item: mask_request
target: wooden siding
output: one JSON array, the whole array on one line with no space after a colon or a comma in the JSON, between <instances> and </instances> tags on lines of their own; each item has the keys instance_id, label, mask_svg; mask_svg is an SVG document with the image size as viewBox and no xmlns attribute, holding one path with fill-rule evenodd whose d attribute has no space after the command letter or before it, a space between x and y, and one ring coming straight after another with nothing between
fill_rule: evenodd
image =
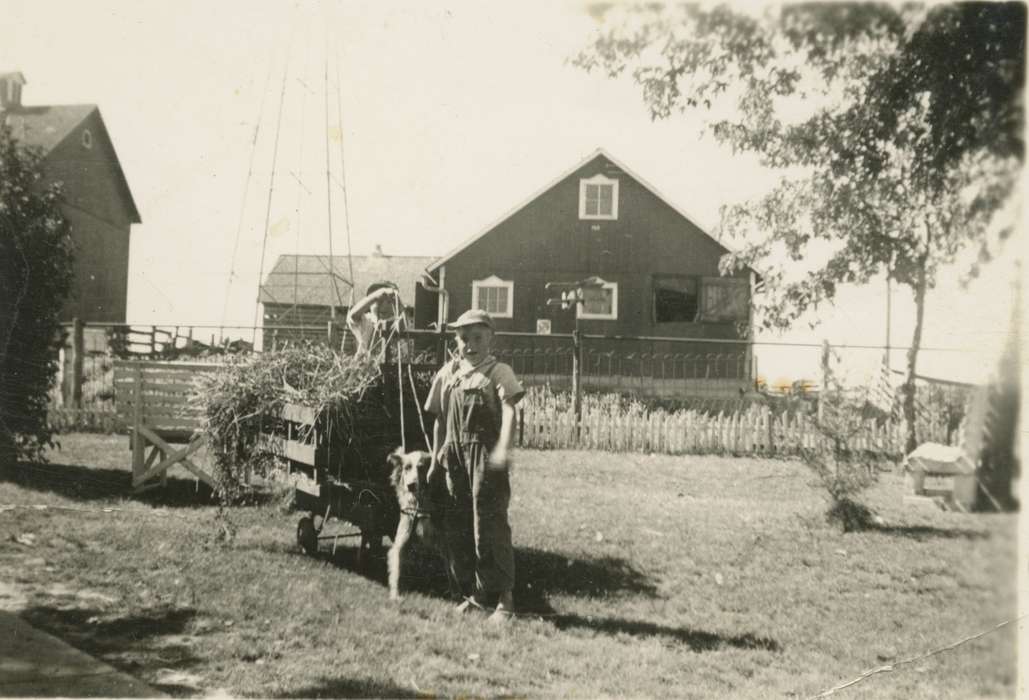
<instances>
[{"instance_id":1,"label":"wooden siding","mask_svg":"<svg viewBox=\"0 0 1029 700\"><path fill-rule=\"evenodd\" d=\"M64 304L60 317L62 321L69 321L76 317L86 322L125 323L126 316L129 254L129 224L115 225L99 219L86 212L65 205L62 209L71 226L71 236L75 246L74 278L71 294Z\"/></svg>"},{"instance_id":2,"label":"wooden siding","mask_svg":"<svg viewBox=\"0 0 1029 700\"><path fill-rule=\"evenodd\" d=\"M573 312L546 307L545 283L553 281L573 281L593 274L618 284L618 320L582 320L579 325L585 333L706 338L738 338L735 323L655 323L653 309L653 275L717 276L719 259L727 250L604 156L600 154L444 263L446 286L450 294L449 321L471 306L472 281L494 275L514 282L514 319L497 319L498 330L535 332L537 319L552 319L552 332L570 332L574 325ZM580 220L578 215L579 181L600 173L619 180L618 220Z\"/></svg>"},{"instance_id":3,"label":"wooden siding","mask_svg":"<svg viewBox=\"0 0 1029 700\"><path fill-rule=\"evenodd\" d=\"M62 209L71 226L71 236L75 246L75 278L70 296L61 313L61 321L69 321L76 316L86 322L108 322L123 323L126 317L130 229L133 212L126 198L114 160L116 155L96 110L47 155L43 164L46 181L61 182L65 200ZM87 129L91 132L92 148L86 148L82 142L82 132Z\"/></svg>"}]
</instances>

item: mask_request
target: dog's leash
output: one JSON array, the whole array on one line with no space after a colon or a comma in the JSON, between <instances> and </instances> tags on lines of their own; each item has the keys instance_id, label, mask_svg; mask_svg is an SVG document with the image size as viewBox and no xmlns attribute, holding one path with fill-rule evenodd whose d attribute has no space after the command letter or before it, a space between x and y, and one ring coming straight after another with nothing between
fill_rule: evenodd
<instances>
[{"instance_id":1,"label":"dog's leash","mask_svg":"<svg viewBox=\"0 0 1029 700\"><path fill-rule=\"evenodd\" d=\"M404 514L413 516L417 518L418 517L427 515L430 516L437 513L439 509L429 509L417 507L413 508L401 508L400 512Z\"/></svg>"}]
</instances>

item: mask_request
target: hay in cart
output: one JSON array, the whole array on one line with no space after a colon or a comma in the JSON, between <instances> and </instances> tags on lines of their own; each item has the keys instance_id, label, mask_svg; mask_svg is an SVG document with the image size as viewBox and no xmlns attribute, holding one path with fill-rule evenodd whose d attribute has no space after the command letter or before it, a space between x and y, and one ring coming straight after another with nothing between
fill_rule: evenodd
<instances>
[{"instance_id":1,"label":"hay in cart","mask_svg":"<svg viewBox=\"0 0 1029 700\"><path fill-rule=\"evenodd\" d=\"M235 361L220 371L198 380L195 399L201 406L212 447L219 495L228 502L245 494L251 475L266 477L284 467L295 487L295 506L304 513L297 525L297 541L308 554L318 551L319 543L330 539L334 549L342 537L360 537L359 562L381 546L381 538L394 533L399 513L388 483L387 455L400 445L408 450L427 449L432 427L422 410L435 366L411 363L381 365L362 355L342 355L325 348L313 346L267 353Z\"/></svg>"}]
</instances>

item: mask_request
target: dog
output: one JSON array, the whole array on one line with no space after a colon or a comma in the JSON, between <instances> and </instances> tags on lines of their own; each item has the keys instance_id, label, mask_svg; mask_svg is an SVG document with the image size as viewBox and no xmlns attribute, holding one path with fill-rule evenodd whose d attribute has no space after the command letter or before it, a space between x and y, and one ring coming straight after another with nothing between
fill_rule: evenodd
<instances>
[{"instance_id":1,"label":"dog","mask_svg":"<svg viewBox=\"0 0 1029 700\"><path fill-rule=\"evenodd\" d=\"M428 473L432 458L428 452L418 451L405 453L399 448L388 456L388 464L391 469L390 482L395 491L400 510L399 524L388 554L389 595L392 600L400 600L399 582L404 556L413 538L441 555L444 562L452 595L461 595L453 570L451 554L447 543L444 520L441 508L443 499L432 497L433 490L429 482Z\"/></svg>"}]
</instances>

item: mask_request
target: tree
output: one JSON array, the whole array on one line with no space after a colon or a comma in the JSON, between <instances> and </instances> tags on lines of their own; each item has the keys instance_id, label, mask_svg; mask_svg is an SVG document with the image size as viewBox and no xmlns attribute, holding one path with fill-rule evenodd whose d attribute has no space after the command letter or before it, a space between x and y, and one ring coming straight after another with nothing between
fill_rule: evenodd
<instances>
[{"instance_id":1,"label":"tree","mask_svg":"<svg viewBox=\"0 0 1029 700\"><path fill-rule=\"evenodd\" d=\"M48 392L54 384L57 372L57 343L60 336L59 312L70 290L73 272L69 227L59 208L61 195L59 185L44 185L38 152L21 148L0 118L0 378L0 465L20 458L39 459L46 448L54 445L47 419Z\"/></svg>"},{"instance_id":2,"label":"tree","mask_svg":"<svg viewBox=\"0 0 1029 700\"><path fill-rule=\"evenodd\" d=\"M1012 230L994 220L1015 186L1025 151L1022 139L1026 9L1023 4L888 5L827 3L792 5L752 14L720 7L649 7L602 14L603 27L573 62L587 70L604 70L614 78L629 68L654 119L663 119L687 110L704 109L711 115L710 131L719 142L758 156L762 165L784 173L777 187L760 199L722 208L722 235L743 245L722 260L723 273L747 265L762 271L766 290L758 309L764 327L783 329L822 303L831 302L840 284L863 284L882 273L911 290L916 306L916 323L908 356L904 400L908 451L915 448L915 377L927 294L940 270L966 251L978 249L978 260L968 272L973 277Z\"/></svg>"}]
</instances>

